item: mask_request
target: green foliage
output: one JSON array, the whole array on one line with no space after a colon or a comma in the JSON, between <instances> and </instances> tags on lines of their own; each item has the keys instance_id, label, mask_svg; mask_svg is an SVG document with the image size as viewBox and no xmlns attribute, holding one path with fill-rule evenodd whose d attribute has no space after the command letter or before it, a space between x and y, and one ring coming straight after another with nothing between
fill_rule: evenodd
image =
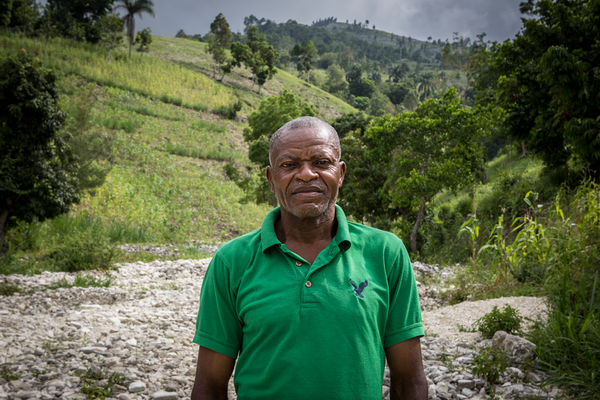
<instances>
[{"instance_id":1,"label":"green foliage","mask_svg":"<svg viewBox=\"0 0 600 400\"><path fill-rule=\"evenodd\" d=\"M79 201L76 160L67 143L68 138L58 133L67 115L59 108L55 74L44 68L25 51L16 56L7 58L0 63L0 76L4 77L0 84L0 109L7 110L0 115L0 146L3 150L0 154L0 258L4 253L4 230L20 220L30 221L36 218L43 220L67 212L70 205Z\"/></svg>"},{"instance_id":2,"label":"green foliage","mask_svg":"<svg viewBox=\"0 0 600 400\"><path fill-rule=\"evenodd\" d=\"M112 390L115 384L122 386L128 386L130 382L125 379L125 377L118 373L114 372L110 373L96 367L92 367L83 373L77 371L76 373L80 378L83 385L80 390L81 393L85 394L88 400L98 399L103 400L108 397L112 397Z\"/></svg>"},{"instance_id":3,"label":"green foliage","mask_svg":"<svg viewBox=\"0 0 600 400\"><path fill-rule=\"evenodd\" d=\"M521 324L524 318L519 315L517 310L513 309L510 305L506 304L501 311L495 305L492 310L492 311L486 314L475 322L474 325L478 331L482 333L483 337L487 339L491 339L497 331L504 331L510 334L521 334Z\"/></svg>"},{"instance_id":4,"label":"green foliage","mask_svg":"<svg viewBox=\"0 0 600 400\"><path fill-rule=\"evenodd\" d=\"M136 51L140 52L140 64L141 66L143 53L149 52L149 47L152 42L152 37L150 28L145 28L137 33L135 39L134 43L138 45Z\"/></svg>"},{"instance_id":5,"label":"green foliage","mask_svg":"<svg viewBox=\"0 0 600 400\"><path fill-rule=\"evenodd\" d=\"M242 103L239 99L238 101L229 105L225 106L221 106L217 107L212 110L214 114L220 115L226 118L231 120L235 120L238 112L242 109Z\"/></svg>"},{"instance_id":6,"label":"green foliage","mask_svg":"<svg viewBox=\"0 0 600 400\"><path fill-rule=\"evenodd\" d=\"M61 288L81 287L85 288L92 287L109 287L112 283L112 278L101 279L103 278L97 278L92 275L88 274L76 274L73 283L68 282L64 277L63 279L53 283L46 288L49 290L55 290Z\"/></svg>"},{"instance_id":7,"label":"green foliage","mask_svg":"<svg viewBox=\"0 0 600 400\"><path fill-rule=\"evenodd\" d=\"M16 372L15 372L7 366L3 366L1 371L0 372L0 377L9 382L12 381L20 379L21 375L20 373Z\"/></svg>"},{"instance_id":8,"label":"green foliage","mask_svg":"<svg viewBox=\"0 0 600 400\"><path fill-rule=\"evenodd\" d=\"M491 110L478 109L474 110L464 109L455 90L451 89L439 100L430 99L422 104L416 111L400 114L396 117L389 116L376 119L367 132L368 136L378 144L372 156L379 163L383 164L388 171L388 178L380 193L389 195L390 205L402 210L403 216L414 218L414 226L410 234L412 253L418 253L417 235L425 215L427 203L444 188L454 190L472 185L481 176L484 164L482 152L475 140L492 129L494 122L494 115Z\"/></svg>"},{"instance_id":9,"label":"green foliage","mask_svg":"<svg viewBox=\"0 0 600 400\"><path fill-rule=\"evenodd\" d=\"M211 24L210 27L210 31L206 38L208 45L205 50L206 52L211 54L213 59L213 80L215 77L217 67L226 64L227 60L226 50L230 47L232 36L228 23L222 13L219 13ZM227 72L228 68L222 69L224 74Z\"/></svg>"},{"instance_id":10,"label":"green foliage","mask_svg":"<svg viewBox=\"0 0 600 400\"><path fill-rule=\"evenodd\" d=\"M484 379L494 388L494 394L495 392L495 388L494 384L498 382L500 378L504 373L508 366L508 357L505 351L496 349L491 347L484 350L475 356L472 366L472 371L475 375Z\"/></svg>"},{"instance_id":11,"label":"green foliage","mask_svg":"<svg viewBox=\"0 0 600 400\"><path fill-rule=\"evenodd\" d=\"M318 51L315 47L312 41L309 40L303 45L297 42L290 52L290 55L297 57L298 60L297 65L297 70L301 73L305 71L307 74L307 80L310 81L310 71L313 67L314 61L318 53Z\"/></svg>"},{"instance_id":12,"label":"green foliage","mask_svg":"<svg viewBox=\"0 0 600 400\"><path fill-rule=\"evenodd\" d=\"M0 282L0 296L11 296L16 293L20 293L21 291L20 287L16 285L9 284L4 282Z\"/></svg>"},{"instance_id":13,"label":"green foliage","mask_svg":"<svg viewBox=\"0 0 600 400\"><path fill-rule=\"evenodd\" d=\"M48 253L47 258L56 271L73 272L97 269L108 270L112 268L112 260L115 255L115 247L109 243L108 239L100 235L96 235L93 231L84 231L80 235L67 237L65 241Z\"/></svg>"},{"instance_id":14,"label":"green foliage","mask_svg":"<svg viewBox=\"0 0 600 400\"><path fill-rule=\"evenodd\" d=\"M147 13L154 17L153 0L117 0L119 4L114 7L114 11L123 8L127 13L123 18L125 26L127 30L127 34L129 41L129 59L131 59L131 52L134 41L135 27L135 16L138 15L141 19L142 13Z\"/></svg>"},{"instance_id":15,"label":"green foliage","mask_svg":"<svg viewBox=\"0 0 600 400\"><path fill-rule=\"evenodd\" d=\"M122 34L124 29L124 20L117 14L108 14L101 17L98 21L97 26L101 34L100 39L101 45L107 49L107 59L109 63L112 58L112 53L116 46L122 42L123 38Z\"/></svg>"},{"instance_id":16,"label":"green foliage","mask_svg":"<svg viewBox=\"0 0 600 400\"><path fill-rule=\"evenodd\" d=\"M600 86L596 83L600 62L600 32L597 28L600 24L600 2L596 0L548 0L536 1L530 0L521 4L521 12L529 16L523 20L524 27L520 35L514 39L492 48L492 60L482 78L497 77L497 96L499 104L507 110L506 130L509 137L516 141L525 143L528 150L539 155L550 169L565 167L593 175L597 177L600 170L600 144L597 139L600 131L598 116L600 108Z\"/></svg>"}]
</instances>

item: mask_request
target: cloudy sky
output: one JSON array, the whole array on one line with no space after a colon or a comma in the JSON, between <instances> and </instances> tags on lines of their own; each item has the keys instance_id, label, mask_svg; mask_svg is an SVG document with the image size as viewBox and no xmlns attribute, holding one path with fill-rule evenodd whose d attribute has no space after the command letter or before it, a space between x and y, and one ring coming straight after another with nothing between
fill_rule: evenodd
<instances>
[{"instance_id":1,"label":"cloudy sky","mask_svg":"<svg viewBox=\"0 0 600 400\"><path fill-rule=\"evenodd\" d=\"M488 35L485 39L501 41L514 37L521 27L519 4L522 0L294 0L217 0L154 0L156 19L144 14L142 20L136 19L136 31L150 26L154 35L174 36L180 28L188 34L206 34L212 21L218 13L223 13L229 22L232 31L243 31L243 18L252 14L258 17L281 22L293 19L300 23L308 24L320 18L335 17L341 22L357 20L363 22L368 19L371 25L375 24L378 29L423 40L430 36L436 39L451 39L453 32L475 39L475 35L484 32Z\"/></svg>"}]
</instances>

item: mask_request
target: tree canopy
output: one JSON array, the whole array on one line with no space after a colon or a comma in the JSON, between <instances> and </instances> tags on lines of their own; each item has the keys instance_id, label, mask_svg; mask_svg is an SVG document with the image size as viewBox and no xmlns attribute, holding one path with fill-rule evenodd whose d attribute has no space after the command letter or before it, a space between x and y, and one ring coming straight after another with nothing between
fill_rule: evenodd
<instances>
[{"instance_id":1,"label":"tree canopy","mask_svg":"<svg viewBox=\"0 0 600 400\"><path fill-rule=\"evenodd\" d=\"M527 15L523 20L524 27L516 39L491 47L490 63L477 79L490 80L497 88L496 94L498 102L507 112L505 127L509 137L526 145L528 150L540 156L548 168L574 168L596 177L600 176L600 62L600 0L529 0L521 4L521 12ZM482 87L486 82L479 82Z\"/></svg>"},{"instance_id":2,"label":"tree canopy","mask_svg":"<svg viewBox=\"0 0 600 400\"><path fill-rule=\"evenodd\" d=\"M120 3L115 7L115 11L121 8L125 9L126 13L124 20L127 31L127 35L129 40L129 59L131 59L131 54L135 33L135 16L137 15L141 18L143 13L147 13L154 17L154 5L152 0L116 0Z\"/></svg>"},{"instance_id":3,"label":"tree canopy","mask_svg":"<svg viewBox=\"0 0 600 400\"><path fill-rule=\"evenodd\" d=\"M27 53L23 52L0 62L0 109L5 110L0 116L0 199L0 254L4 254L5 227L9 226L18 220L29 221L35 218L42 220L67 212L71 204L78 202L77 161L66 142L66 138L59 133L66 116L59 106L56 76L53 72L42 67L40 62Z\"/></svg>"}]
</instances>

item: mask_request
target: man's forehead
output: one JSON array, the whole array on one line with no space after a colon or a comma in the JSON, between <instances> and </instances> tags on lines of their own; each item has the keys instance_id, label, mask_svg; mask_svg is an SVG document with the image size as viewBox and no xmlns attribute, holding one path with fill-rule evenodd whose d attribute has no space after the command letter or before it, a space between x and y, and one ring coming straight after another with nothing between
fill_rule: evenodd
<instances>
[{"instance_id":1,"label":"man's forehead","mask_svg":"<svg viewBox=\"0 0 600 400\"><path fill-rule=\"evenodd\" d=\"M329 141L333 142L334 140L332 133L325 129L320 127L308 127L304 128L298 128L289 130L283 133L280 138L280 141L289 141L304 140L312 138L316 139L320 139L329 142Z\"/></svg>"}]
</instances>

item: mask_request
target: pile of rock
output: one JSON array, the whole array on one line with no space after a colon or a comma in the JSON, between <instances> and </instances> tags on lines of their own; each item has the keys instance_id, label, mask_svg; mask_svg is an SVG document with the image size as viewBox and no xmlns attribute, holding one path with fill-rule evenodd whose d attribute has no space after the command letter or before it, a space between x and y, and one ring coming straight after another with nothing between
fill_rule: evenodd
<instances>
[{"instance_id":1,"label":"pile of rock","mask_svg":"<svg viewBox=\"0 0 600 400\"><path fill-rule=\"evenodd\" d=\"M197 347L191 343L194 334L199 295L203 277L210 259L198 260L156 261L149 263L140 262L120 265L119 271L112 274L113 285L107 288L69 288L41 291L60 279L73 282L74 274L47 272L37 276L6 276L5 280L33 293L0 297L0 400L23 399L63 400L83 399L94 390L108 390L109 397L121 400L184 400L189 398L194 379ZM482 399L486 382L474 376L471 369L474 357L492 341L480 341L477 346L454 342L438 337L424 337L422 341L424 365L429 387L429 398L442 400L455 399ZM515 358L513 365L502 378L498 391L506 400L530 394L545 398L555 398L558 392L537 387L534 383L543 377L540 373L520 370L518 364L525 356L526 345L512 338L498 336L498 346L519 343L508 349ZM389 370L382 386L382 398L389 398ZM229 398L236 398L231 382ZM421 265L425 268L435 271L435 267Z\"/></svg>"}]
</instances>

